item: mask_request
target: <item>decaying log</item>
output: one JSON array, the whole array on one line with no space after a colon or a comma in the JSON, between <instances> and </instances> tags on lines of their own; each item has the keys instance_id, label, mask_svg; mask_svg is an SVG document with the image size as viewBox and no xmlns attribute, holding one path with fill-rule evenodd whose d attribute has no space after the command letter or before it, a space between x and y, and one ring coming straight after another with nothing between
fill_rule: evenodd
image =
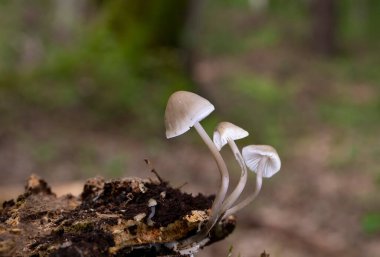
<instances>
[{"instance_id":1,"label":"decaying log","mask_svg":"<svg viewBox=\"0 0 380 257\"><path fill-rule=\"evenodd\" d=\"M151 179L129 178L118 180L106 181L100 177L89 179L85 184L82 194L77 197L69 194L61 197L56 196L45 181L36 176L32 175L27 182L24 193L15 200L5 201L0 212L0 256L52 256L56 257L67 256L73 257L80 256L130 256L181 256L164 245L169 242L174 242L194 235L209 217L208 211L212 204L213 196L205 196L201 194L194 197L171 187L164 181L155 181ZM210 239L209 244L223 239L231 233L235 227L235 218L230 218L217 225L209 234ZM148 207L149 199L154 199L157 205L153 207Z\"/></svg>"}]
</instances>

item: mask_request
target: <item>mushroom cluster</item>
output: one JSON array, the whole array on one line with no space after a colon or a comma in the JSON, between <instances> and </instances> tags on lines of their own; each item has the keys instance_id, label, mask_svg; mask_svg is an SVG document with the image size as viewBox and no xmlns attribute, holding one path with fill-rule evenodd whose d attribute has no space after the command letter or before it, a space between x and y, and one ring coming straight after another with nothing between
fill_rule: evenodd
<instances>
[{"instance_id":1,"label":"mushroom cluster","mask_svg":"<svg viewBox=\"0 0 380 257\"><path fill-rule=\"evenodd\" d=\"M281 166L281 161L276 151L273 147L266 145L250 145L243 148L241 153L235 141L246 137L250 134L243 129L229 122L220 122L215 129L212 140L202 126L200 122L216 109L215 107L206 99L194 93L185 91L177 91L170 96L165 112L165 116L166 138L172 138L183 134L194 127L210 151L217 165L221 179L221 183L210 211L210 216L207 222L197 234L180 242L171 246L175 250L182 254L191 254L195 252L207 242L207 236L210 231L216 224L230 215L235 213L250 203L256 198L260 191L262 186L263 177L269 178L279 171ZM241 169L241 174L239 182L229 196L226 197L229 184L229 176L228 169L219 151L228 143ZM247 168L256 173L256 187L254 192L248 197L238 202L240 196L247 182Z\"/></svg>"}]
</instances>

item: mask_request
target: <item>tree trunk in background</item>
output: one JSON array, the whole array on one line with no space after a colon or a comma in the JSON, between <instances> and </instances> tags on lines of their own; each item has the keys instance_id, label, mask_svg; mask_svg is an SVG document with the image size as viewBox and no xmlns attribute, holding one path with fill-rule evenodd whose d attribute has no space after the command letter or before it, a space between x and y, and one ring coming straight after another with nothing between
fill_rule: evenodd
<instances>
[{"instance_id":1,"label":"tree trunk in background","mask_svg":"<svg viewBox=\"0 0 380 257\"><path fill-rule=\"evenodd\" d=\"M312 0L311 5L312 29L312 44L315 51L319 53L327 56L331 56L336 53L337 48L336 45L336 17L337 13L335 0Z\"/></svg>"},{"instance_id":2,"label":"tree trunk in background","mask_svg":"<svg viewBox=\"0 0 380 257\"><path fill-rule=\"evenodd\" d=\"M67 0L63 1L59 0L55 0L51 3L53 15L52 24L54 36L55 44L64 44L70 42L79 24L81 24L84 20L85 13L86 7L90 5L87 0Z\"/></svg>"},{"instance_id":3,"label":"tree trunk in background","mask_svg":"<svg viewBox=\"0 0 380 257\"><path fill-rule=\"evenodd\" d=\"M182 48L182 37L186 28L186 21L189 16L189 9L191 0L153 0L149 1L133 0L118 0L112 1L96 0L97 4L106 14L106 20L109 28L115 36L132 50L132 55L137 55L145 53L146 51L177 50Z\"/></svg>"},{"instance_id":4,"label":"tree trunk in background","mask_svg":"<svg viewBox=\"0 0 380 257\"><path fill-rule=\"evenodd\" d=\"M201 20L201 15L205 1L201 0L190 0L187 15L184 32L182 39L182 46L184 50L184 59L186 72L190 75L194 81L194 68L198 58L198 51L197 38L199 31Z\"/></svg>"}]
</instances>

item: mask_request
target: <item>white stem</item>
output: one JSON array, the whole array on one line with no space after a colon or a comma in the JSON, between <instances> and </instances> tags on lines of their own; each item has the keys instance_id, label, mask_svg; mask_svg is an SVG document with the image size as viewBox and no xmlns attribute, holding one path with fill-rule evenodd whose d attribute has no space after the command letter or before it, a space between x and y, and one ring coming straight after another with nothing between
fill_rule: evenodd
<instances>
[{"instance_id":1,"label":"white stem","mask_svg":"<svg viewBox=\"0 0 380 257\"><path fill-rule=\"evenodd\" d=\"M221 178L221 183L219 191L216 195L215 199L211 208L211 214L209 219L205 226L196 234L179 242L176 247L176 251L186 251L189 249L198 248L204 245L208 239L207 235L217 221L220 217L221 213L222 204L227 192L228 188L229 180L229 176L227 167L221 155L213 142L208 135L199 122L194 124L194 127L205 143L208 147L212 154L215 160L218 167Z\"/></svg>"},{"instance_id":2,"label":"white stem","mask_svg":"<svg viewBox=\"0 0 380 257\"><path fill-rule=\"evenodd\" d=\"M148 217L147 219L147 223L149 226L153 226L154 222L152 220L153 216L154 218L155 212L155 206L151 206L153 207L149 207L151 208L151 212Z\"/></svg>"},{"instance_id":3,"label":"white stem","mask_svg":"<svg viewBox=\"0 0 380 257\"><path fill-rule=\"evenodd\" d=\"M228 140L228 143L235 156L235 157L239 164L241 169L241 174L240 179L237 185L231 194L227 198L224 202L223 204L221 213L225 212L227 210L236 202L243 190L246 184L247 178L247 169L243 158L236 144L233 140Z\"/></svg>"},{"instance_id":4,"label":"white stem","mask_svg":"<svg viewBox=\"0 0 380 257\"><path fill-rule=\"evenodd\" d=\"M229 209L224 213L223 218L225 218L232 214L236 213L236 212L245 207L253 201L258 195L262 187L263 176L263 172L265 168L265 166L267 162L267 158L265 156L260 162L258 167L256 179L256 188L254 194L248 197L233 207Z\"/></svg>"},{"instance_id":5,"label":"white stem","mask_svg":"<svg viewBox=\"0 0 380 257\"><path fill-rule=\"evenodd\" d=\"M229 180L229 176L227 167L221 155L213 142L210 138L207 133L199 122L194 124L194 127L205 143L208 147L212 154L215 160L219 170L221 178L221 185L219 190L216 196L211 209L211 215L206 227L208 231L211 229L215 222L219 217L221 213L220 213L223 201L226 195L228 188Z\"/></svg>"}]
</instances>

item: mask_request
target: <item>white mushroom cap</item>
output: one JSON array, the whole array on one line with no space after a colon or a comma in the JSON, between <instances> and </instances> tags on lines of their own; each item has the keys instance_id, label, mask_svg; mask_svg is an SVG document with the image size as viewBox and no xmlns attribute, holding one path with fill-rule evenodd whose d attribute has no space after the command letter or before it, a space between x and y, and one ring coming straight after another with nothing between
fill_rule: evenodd
<instances>
[{"instance_id":1,"label":"white mushroom cap","mask_svg":"<svg viewBox=\"0 0 380 257\"><path fill-rule=\"evenodd\" d=\"M281 166L281 161L276 150L272 147L267 145L251 145L243 148L242 153L245 162L249 169L257 173L259 166L261 160L265 157L267 157L267 159L262 172L262 176L268 178L272 176L280 170Z\"/></svg>"},{"instance_id":2,"label":"white mushroom cap","mask_svg":"<svg viewBox=\"0 0 380 257\"><path fill-rule=\"evenodd\" d=\"M152 199L149 199L148 203L148 207L152 207L157 205L157 201L155 199L151 198Z\"/></svg>"},{"instance_id":3,"label":"white mushroom cap","mask_svg":"<svg viewBox=\"0 0 380 257\"><path fill-rule=\"evenodd\" d=\"M243 129L229 122L220 122L216 128L214 132L213 139L214 143L219 151L220 151L223 146L227 144L229 140L238 140L246 137L250 134L249 133Z\"/></svg>"},{"instance_id":4,"label":"white mushroom cap","mask_svg":"<svg viewBox=\"0 0 380 257\"><path fill-rule=\"evenodd\" d=\"M181 135L189 130L196 123L202 120L210 114L215 108L209 101L202 97L198 95L191 92L183 91L177 91L171 95L168 101L165 112L165 117L166 137L170 138Z\"/></svg>"}]
</instances>

